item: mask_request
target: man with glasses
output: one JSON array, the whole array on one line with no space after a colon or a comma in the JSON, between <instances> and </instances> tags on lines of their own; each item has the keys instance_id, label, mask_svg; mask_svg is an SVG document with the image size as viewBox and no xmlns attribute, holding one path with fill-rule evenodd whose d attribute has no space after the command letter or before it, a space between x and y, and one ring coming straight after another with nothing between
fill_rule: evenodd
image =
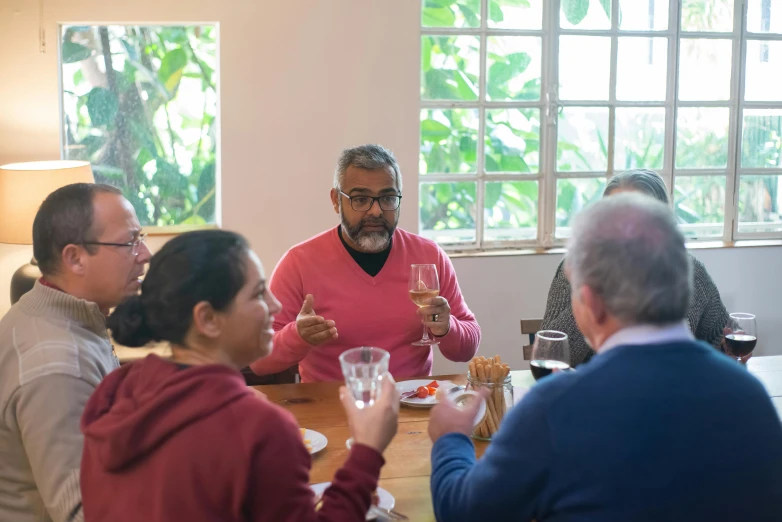
<instances>
[{"instance_id":1,"label":"man with glasses","mask_svg":"<svg viewBox=\"0 0 782 522\"><path fill-rule=\"evenodd\" d=\"M150 257L134 208L115 187L98 184L73 184L61 188L49 195L39 209L33 224L33 251L43 276L9 311L0 322L0 438L0 520L26 522L83 520L79 479L82 444L80 420L85 403L101 379L118 366L105 325L105 315L126 296L138 291L144 268Z\"/></svg>"},{"instance_id":2,"label":"man with glasses","mask_svg":"<svg viewBox=\"0 0 782 522\"><path fill-rule=\"evenodd\" d=\"M341 224L289 249L271 275L270 288L284 306L274 322L275 333L273 354L250 366L259 375L276 373L298 364L302 382L343 379L337 357L346 350L358 346L376 346L390 351L390 372L397 378L427 375L431 372L433 357L431 346L413 346L422 335L422 323L429 328L443 355L452 361L468 361L476 353L480 338L480 328L462 297L453 267L447 255L432 241L397 228L402 197L402 181L398 163L391 152L379 145L364 145L343 151L336 168L331 196L334 209L341 219ZM418 310L410 298L408 286L412 264L435 264L441 292Z\"/></svg>"}]
</instances>

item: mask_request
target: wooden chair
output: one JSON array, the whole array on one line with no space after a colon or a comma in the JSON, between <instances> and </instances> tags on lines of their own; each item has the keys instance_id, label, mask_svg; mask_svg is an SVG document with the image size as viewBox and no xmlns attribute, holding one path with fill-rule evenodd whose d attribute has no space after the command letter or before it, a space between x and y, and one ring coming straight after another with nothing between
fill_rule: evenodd
<instances>
[{"instance_id":1,"label":"wooden chair","mask_svg":"<svg viewBox=\"0 0 782 522\"><path fill-rule=\"evenodd\" d=\"M523 356L523 360L531 360L532 352L532 346L534 343L536 333L541 329L542 319L523 319L520 321L521 325L521 333L528 336L530 344L522 346Z\"/></svg>"}]
</instances>

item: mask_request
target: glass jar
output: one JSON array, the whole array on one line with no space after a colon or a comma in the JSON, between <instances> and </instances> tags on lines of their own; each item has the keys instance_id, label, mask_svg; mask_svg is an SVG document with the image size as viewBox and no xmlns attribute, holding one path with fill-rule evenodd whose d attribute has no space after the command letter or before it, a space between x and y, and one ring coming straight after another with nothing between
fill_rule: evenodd
<instances>
[{"instance_id":1,"label":"glass jar","mask_svg":"<svg viewBox=\"0 0 782 522\"><path fill-rule=\"evenodd\" d=\"M474 439L487 441L491 440L493 435L497 432L502 421L506 413L514 403L513 392L510 373L502 380L497 382L489 380L485 378L482 380L471 374L468 370L467 377L468 381L466 389L478 391L481 388L486 388L491 392L487 400L487 404L486 413L482 421L475 426L472 435Z\"/></svg>"}]
</instances>

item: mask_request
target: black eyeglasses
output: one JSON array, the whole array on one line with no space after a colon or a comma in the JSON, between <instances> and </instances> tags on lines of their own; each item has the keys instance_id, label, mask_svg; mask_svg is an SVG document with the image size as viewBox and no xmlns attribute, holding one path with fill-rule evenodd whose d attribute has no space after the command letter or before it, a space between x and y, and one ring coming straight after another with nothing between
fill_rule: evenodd
<instances>
[{"instance_id":1,"label":"black eyeglasses","mask_svg":"<svg viewBox=\"0 0 782 522\"><path fill-rule=\"evenodd\" d=\"M401 202L402 195L390 195L377 197L360 195L356 196L350 196L339 189L339 193L349 199L351 207L354 211L369 211L376 201L382 211L392 211L398 209Z\"/></svg>"},{"instance_id":2,"label":"black eyeglasses","mask_svg":"<svg viewBox=\"0 0 782 522\"><path fill-rule=\"evenodd\" d=\"M142 243L144 243L147 237L147 233L145 233L140 235L137 239L126 243L98 242L83 242L82 245L99 245L104 246L127 247L131 247L131 255L136 256L138 255L139 248Z\"/></svg>"}]
</instances>

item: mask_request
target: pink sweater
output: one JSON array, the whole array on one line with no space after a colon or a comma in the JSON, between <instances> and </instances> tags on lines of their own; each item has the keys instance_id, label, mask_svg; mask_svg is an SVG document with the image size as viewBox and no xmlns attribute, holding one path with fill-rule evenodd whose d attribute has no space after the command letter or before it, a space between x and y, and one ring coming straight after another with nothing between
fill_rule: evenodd
<instances>
[{"instance_id":1,"label":"pink sweater","mask_svg":"<svg viewBox=\"0 0 782 522\"><path fill-rule=\"evenodd\" d=\"M433 355L431 347L411 346L422 334L422 324L415 305L409 298L408 283L411 264L436 264L441 288L439 294L448 300L451 310L450 331L439 340L439 348L445 357L453 361L468 361L476 354L480 339L480 327L463 300L453 267L448 257L434 242L400 229L395 230L391 252L381 271L372 278L354 261L341 242L335 227L290 249L279 262L270 278L270 289L282 304L282 310L275 318L274 350L271 355L252 364L252 370L261 375L279 372L298 363L302 382L343 380L338 358L347 349L360 346L375 346L390 351L390 371L395 378L430 375ZM314 309L316 314L335 321L339 336L337 340L314 348L299 336L295 321L307 294L314 295Z\"/></svg>"}]
</instances>

